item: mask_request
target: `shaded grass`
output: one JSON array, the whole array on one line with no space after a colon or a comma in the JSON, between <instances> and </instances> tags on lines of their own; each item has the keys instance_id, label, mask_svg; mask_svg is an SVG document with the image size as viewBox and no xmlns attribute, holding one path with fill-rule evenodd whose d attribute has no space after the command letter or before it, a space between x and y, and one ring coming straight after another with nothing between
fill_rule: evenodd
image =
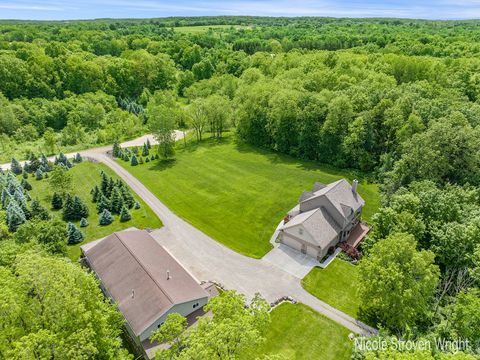
<instances>
[{"instance_id":1,"label":"shaded grass","mask_svg":"<svg viewBox=\"0 0 480 360\"><path fill-rule=\"evenodd\" d=\"M132 220L123 223L119 221L119 216L114 216L114 222L107 226L101 226L98 224L99 218L96 208L96 204L91 201L90 191L94 186L100 182L100 171L102 170L110 176L117 178L113 171L103 164L96 164L88 162L83 162L74 166L70 171L73 177L73 188L71 193L79 196L89 208L88 226L80 229L85 234L85 238L82 243L74 245L68 247L68 256L75 261L79 258L81 245L106 236L116 231L119 231L131 227L135 227L140 229L149 228L158 228L162 226L162 223L149 207L132 191L135 198L140 204L141 208L137 210L131 209ZM48 182L48 179L38 181L33 178L28 179L33 188L30 192L32 199L38 198L45 207L51 209L50 201L53 191ZM58 211L51 210L52 214L61 219L62 215L62 210ZM74 223L79 227L79 222Z\"/></svg>"},{"instance_id":2,"label":"shaded grass","mask_svg":"<svg viewBox=\"0 0 480 360\"><path fill-rule=\"evenodd\" d=\"M313 295L332 306L346 313L355 318L359 318L358 313L360 301L357 292L356 284L358 276L358 268L350 263L336 258L327 268L323 269L317 267L312 269L308 275L302 280L302 284L305 289Z\"/></svg>"},{"instance_id":3,"label":"shaded grass","mask_svg":"<svg viewBox=\"0 0 480 360\"><path fill-rule=\"evenodd\" d=\"M291 157L260 149L241 143L237 143L232 135L227 135L223 140L207 139L200 144L190 141L185 149L180 141L177 145L176 159L169 161L156 161L133 167L128 163L118 160L122 165L142 182L173 211L213 238L236 251L248 256L259 258L266 254L271 248L269 241L277 225L287 212L296 204L301 193L312 188L315 181L327 183L335 181L343 177L352 180L356 174L340 171L312 162L298 160ZM377 184L370 184L360 178L359 192L366 201L364 217L368 220L378 207L380 202Z\"/></svg>"},{"instance_id":4,"label":"shaded grass","mask_svg":"<svg viewBox=\"0 0 480 360\"><path fill-rule=\"evenodd\" d=\"M349 330L331 320L316 312L307 306L302 304L283 303L274 309L271 313L271 322L265 335L266 339L265 343L255 350L255 354L247 354L241 358L244 360L251 359L255 359L263 355L271 355L278 354L286 356L288 359L303 360L319 359L326 360L333 360L350 359L352 351L352 342L348 339Z\"/></svg>"}]
</instances>

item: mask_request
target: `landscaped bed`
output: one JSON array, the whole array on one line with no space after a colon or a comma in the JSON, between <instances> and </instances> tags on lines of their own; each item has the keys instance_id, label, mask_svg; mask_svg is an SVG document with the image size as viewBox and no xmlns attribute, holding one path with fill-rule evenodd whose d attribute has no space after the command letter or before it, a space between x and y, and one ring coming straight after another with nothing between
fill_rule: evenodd
<instances>
[{"instance_id":1,"label":"landscaped bed","mask_svg":"<svg viewBox=\"0 0 480 360\"><path fill-rule=\"evenodd\" d=\"M285 356L289 359L303 360L322 359L333 359L337 360L346 359L350 359L352 348L352 343L348 337L350 331L331 320L316 312L307 306L300 304L283 303L274 309L271 313L271 323L265 335L266 340L264 344L256 350L254 354L247 354L241 359L254 359L264 355L280 354Z\"/></svg>"},{"instance_id":2,"label":"landscaped bed","mask_svg":"<svg viewBox=\"0 0 480 360\"><path fill-rule=\"evenodd\" d=\"M129 162L118 160L124 167L140 180L173 211L213 238L236 251L249 256L259 258L266 254L271 248L269 241L278 223L295 204L303 191L310 190L316 181L329 183L344 177L351 181L355 176L349 173L339 171L311 162L297 160L289 157L236 142L233 135L228 135L221 141L210 139L204 140L200 145L190 140L185 150L182 143L177 144L176 160L162 161L157 160L131 167ZM359 192L367 203L364 209L364 218L368 220L378 207L380 202L377 184L368 184L360 179Z\"/></svg>"},{"instance_id":3,"label":"landscaped bed","mask_svg":"<svg viewBox=\"0 0 480 360\"><path fill-rule=\"evenodd\" d=\"M358 318L359 300L356 285L356 281L358 274L358 267L340 259L336 259L324 269L318 268L313 268L307 276L303 279L302 284L304 288L319 299L336 308L346 313L355 318Z\"/></svg>"},{"instance_id":4,"label":"landscaped bed","mask_svg":"<svg viewBox=\"0 0 480 360\"><path fill-rule=\"evenodd\" d=\"M100 173L102 170L110 176L117 180L117 176L106 166L102 164L96 164L86 161L76 165L68 171L72 174L73 180L72 195L78 195L89 208L88 226L80 228L85 235L85 239L79 244L69 246L69 257L73 260L78 260L80 253L80 246L86 243L106 236L114 232L131 227L135 227L140 229L149 228L158 228L162 226L161 222L158 218L152 211L137 195L132 192L136 200L141 205L140 209L131 209L132 220L120 223L119 216L114 216L114 222L107 226L100 226L96 206L92 201L90 194L91 189L100 182ZM46 208L51 209L50 201L53 191L46 178L39 181L29 177L29 181L32 186L30 193L32 199L38 199ZM52 212L55 216L62 217L62 210ZM78 227L79 222L75 222Z\"/></svg>"}]
</instances>

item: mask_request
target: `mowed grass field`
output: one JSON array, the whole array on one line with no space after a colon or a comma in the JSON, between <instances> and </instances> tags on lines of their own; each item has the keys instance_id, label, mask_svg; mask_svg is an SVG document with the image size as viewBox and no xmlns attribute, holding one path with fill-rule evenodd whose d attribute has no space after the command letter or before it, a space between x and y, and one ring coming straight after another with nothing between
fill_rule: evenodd
<instances>
[{"instance_id":1,"label":"mowed grass field","mask_svg":"<svg viewBox=\"0 0 480 360\"><path fill-rule=\"evenodd\" d=\"M329 183L344 177L352 181L354 175L337 171L312 162L301 161L290 157L252 147L241 143L237 143L232 135L228 135L222 140L207 139L198 145L191 139L185 149L181 141L177 145L176 159L168 162L158 160L136 166L117 160L146 186L174 212L213 238L236 251L248 256L259 258L266 254L271 248L269 241L276 227L290 209L296 205L302 192L311 189L315 181ZM359 191L367 203L364 212L365 219L369 219L379 206L380 201L377 184L368 184L360 179Z\"/></svg>"},{"instance_id":2,"label":"mowed grass field","mask_svg":"<svg viewBox=\"0 0 480 360\"><path fill-rule=\"evenodd\" d=\"M321 300L357 319L360 301L355 284L358 276L358 268L350 263L336 258L326 269L317 268L313 268L307 276L302 281L303 287L309 292Z\"/></svg>"},{"instance_id":3,"label":"mowed grass field","mask_svg":"<svg viewBox=\"0 0 480 360\"><path fill-rule=\"evenodd\" d=\"M330 360L335 360L350 359L352 351L352 342L348 339L349 330L302 304L283 303L271 311L271 322L265 335L266 341L256 350L254 354L247 354L242 357L242 360L247 360L259 358L264 355L273 355L277 354L282 355L289 359L296 360L311 360L315 359Z\"/></svg>"},{"instance_id":4,"label":"mowed grass field","mask_svg":"<svg viewBox=\"0 0 480 360\"><path fill-rule=\"evenodd\" d=\"M99 218L96 208L96 204L91 201L90 191L94 186L100 182L100 175L101 169L110 176L117 178L115 174L106 166L102 164L96 164L86 161L74 166L70 171L73 176L73 187L71 193L79 196L89 208L88 227L80 228L78 222L75 223L86 236L82 243L69 246L69 257L74 261L78 260L80 253L80 246L86 243L106 236L116 231L119 231L131 227L135 227L140 229L149 228L158 228L162 226L162 223L149 207L133 192L132 193L141 206L141 208L136 210L134 209L130 210L132 217L130 221L124 222L120 222L118 216L114 216L114 222L107 226L100 226L98 222ZM29 192L32 198L40 200L42 204L50 210L53 215L62 218L62 210L57 211L51 210L51 198L53 191L46 178L38 181L31 177L28 179L33 189Z\"/></svg>"}]
</instances>

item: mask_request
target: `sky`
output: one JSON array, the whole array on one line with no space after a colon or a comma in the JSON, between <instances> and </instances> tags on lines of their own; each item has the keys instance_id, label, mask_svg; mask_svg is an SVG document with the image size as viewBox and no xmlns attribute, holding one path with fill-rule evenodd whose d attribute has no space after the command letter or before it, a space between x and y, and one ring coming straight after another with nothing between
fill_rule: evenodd
<instances>
[{"instance_id":1,"label":"sky","mask_svg":"<svg viewBox=\"0 0 480 360\"><path fill-rule=\"evenodd\" d=\"M198 1L188 0L50 0L0 0L0 19L70 20L76 19L113 18L145 18L175 16L239 15L278 16L318 16L341 17L385 17L439 19L467 19L480 18L480 0L439 0L435 1L407 0L307 0L207 0Z\"/></svg>"}]
</instances>

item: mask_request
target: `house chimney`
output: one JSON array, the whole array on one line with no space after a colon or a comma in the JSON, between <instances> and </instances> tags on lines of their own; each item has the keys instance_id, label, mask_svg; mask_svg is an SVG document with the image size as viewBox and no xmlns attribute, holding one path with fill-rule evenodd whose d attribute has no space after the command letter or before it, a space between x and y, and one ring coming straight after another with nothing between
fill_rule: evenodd
<instances>
[{"instance_id":1,"label":"house chimney","mask_svg":"<svg viewBox=\"0 0 480 360\"><path fill-rule=\"evenodd\" d=\"M170 272L168 269L166 273L167 275L167 280L171 279L170 278Z\"/></svg>"},{"instance_id":2,"label":"house chimney","mask_svg":"<svg viewBox=\"0 0 480 360\"><path fill-rule=\"evenodd\" d=\"M357 193L358 181L357 179L354 179L352 183L352 191L355 195Z\"/></svg>"},{"instance_id":3,"label":"house chimney","mask_svg":"<svg viewBox=\"0 0 480 360\"><path fill-rule=\"evenodd\" d=\"M133 300L135 295L135 291L133 288L132 290L132 295L131 296Z\"/></svg>"}]
</instances>

